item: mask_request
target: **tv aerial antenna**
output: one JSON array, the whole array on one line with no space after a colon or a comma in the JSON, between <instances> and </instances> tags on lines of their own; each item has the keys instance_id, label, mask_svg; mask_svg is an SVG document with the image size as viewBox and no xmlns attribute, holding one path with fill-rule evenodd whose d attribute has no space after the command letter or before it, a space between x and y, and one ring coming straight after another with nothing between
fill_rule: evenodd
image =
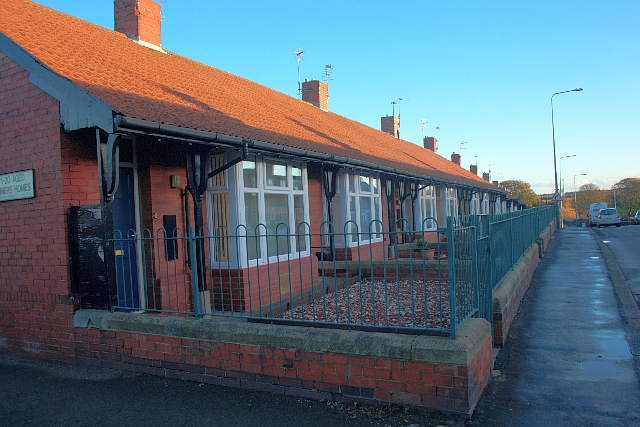
<instances>
[{"instance_id":1,"label":"tv aerial antenna","mask_svg":"<svg viewBox=\"0 0 640 427\"><path fill-rule=\"evenodd\" d=\"M408 99L402 98L398 98L398 139L400 139L400 105L401 101L409 101Z\"/></svg>"},{"instance_id":2,"label":"tv aerial antenna","mask_svg":"<svg viewBox=\"0 0 640 427\"><path fill-rule=\"evenodd\" d=\"M459 152L461 154L462 154L462 150L465 149L464 145L467 144L468 144L468 142L462 141L460 145Z\"/></svg>"},{"instance_id":3,"label":"tv aerial antenna","mask_svg":"<svg viewBox=\"0 0 640 427\"><path fill-rule=\"evenodd\" d=\"M297 62L298 80L298 88L299 96L301 99L302 95L301 83L300 70L300 64L304 51L299 47L298 47L295 52Z\"/></svg>"},{"instance_id":4,"label":"tv aerial antenna","mask_svg":"<svg viewBox=\"0 0 640 427\"><path fill-rule=\"evenodd\" d=\"M338 69L329 64L324 66L324 79L328 88L329 80L333 80L333 75L332 71L336 71Z\"/></svg>"},{"instance_id":5,"label":"tv aerial antenna","mask_svg":"<svg viewBox=\"0 0 640 427\"><path fill-rule=\"evenodd\" d=\"M422 119L421 122L422 130L422 134L423 140L425 137L425 128L427 127L428 123L429 122L425 119Z\"/></svg>"}]
</instances>

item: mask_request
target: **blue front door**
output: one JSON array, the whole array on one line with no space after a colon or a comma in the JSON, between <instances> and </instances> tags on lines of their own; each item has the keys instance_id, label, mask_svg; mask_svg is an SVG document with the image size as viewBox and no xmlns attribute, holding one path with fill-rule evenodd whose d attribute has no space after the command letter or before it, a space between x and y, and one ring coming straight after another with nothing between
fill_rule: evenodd
<instances>
[{"instance_id":1,"label":"blue front door","mask_svg":"<svg viewBox=\"0 0 640 427\"><path fill-rule=\"evenodd\" d=\"M138 282L138 265L136 247L136 221L135 206L134 173L132 168L122 167L119 170L119 184L112 203L113 221L115 237L114 247L115 251L118 307L125 309L141 309Z\"/></svg>"}]
</instances>

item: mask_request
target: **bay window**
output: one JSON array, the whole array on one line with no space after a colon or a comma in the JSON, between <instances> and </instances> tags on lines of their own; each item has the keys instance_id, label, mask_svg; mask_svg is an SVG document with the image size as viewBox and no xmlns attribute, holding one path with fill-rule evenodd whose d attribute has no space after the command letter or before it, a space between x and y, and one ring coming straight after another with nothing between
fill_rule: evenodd
<instances>
[{"instance_id":1,"label":"bay window","mask_svg":"<svg viewBox=\"0 0 640 427\"><path fill-rule=\"evenodd\" d=\"M449 216L457 217L458 213L457 193L456 189L452 188L445 188L446 200L446 215Z\"/></svg>"},{"instance_id":2,"label":"bay window","mask_svg":"<svg viewBox=\"0 0 640 427\"><path fill-rule=\"evenodd\" d=\"M359 242L381 241L382 237L381 206L380 197L380 179L369 174L349 172L341 176L344 182L346 180L347 196L347 210L348 214L347 218L343 218L344 222L349 224L348 229L349 236L348 240L351 245L355 245Z\"/></svg>"},{"instance_id":3,"label":"bay window","mask_svg":"<svg viewBox=\"0 0 640 427\"><path fill-rule=\"evenodd\" d=\"M306 192L307 181L306 166L303 162L279 159L262 158L261 156L250 156L240 164L242 181L238 183L243 204L244 223L246 227L246 260L263 260L267 257L275 257L308 255L309 234Z\"/></svg>"},{"instance_id":4,"label":"bay window","mask_svg":"<svg viewBox=\"0 0 640 427\"><path fill-rule=\"evenodd\" d=\"M415 226L421 231L437 228L437 219L435 187L433 186L428 186L421 189L419 196L419 205L421 222Z\"/></svg>"}]
</instances>

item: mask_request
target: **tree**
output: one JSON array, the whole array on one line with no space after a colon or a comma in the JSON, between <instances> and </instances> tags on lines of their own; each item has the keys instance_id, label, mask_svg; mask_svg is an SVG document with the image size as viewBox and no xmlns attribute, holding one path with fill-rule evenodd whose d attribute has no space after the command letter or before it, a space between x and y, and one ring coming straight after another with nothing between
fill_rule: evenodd
<instances>
[{"instance_id":1,"label":"tree","mask_svg":"<svg viewBox=\"0 0 640 427\"><path fill-rule=\"evenodd\" d=\"M573 199L569 197L565 197L563 201L562 212L562 217L564 221L571 221L576 220L576 212L573 205L574 200Z\"/></svg>"},{"instance_id":2,"label":"tree","mask_svg":"<svg viewBox=\"0 0 640 427\"><path fill-rule=\"evenodd\" d=\"M631 212L637 209L640 209L640 178L626 178L611 186L615 193L615 198L617 205Z\"/></svg>"},{"instance_id":3,"label":"tree","mask_svg":"<svg viewBox=\"0 0 640 427\"><path fill-rule=\"evenodd\" d=\"M589 213L589 205L593 203L604 202L606 201L606 195L596 184L588 183L581 186L576 194L577 203L575 207L577 211L580 216L584 216Z\"/></svg>"},{"instance_id":4,"label":"tree","mask_svg":"<svg viewBox=\"0 0 640 427\"><path fill-rule=\"evenodd\" d=\"M500 186L504 187L514 196L522 203L523 203L530 207L539 206L541 203L539 196L531 189L530 184L519 180L508 180L500 183Z\"/></svg>"}]
</instances>

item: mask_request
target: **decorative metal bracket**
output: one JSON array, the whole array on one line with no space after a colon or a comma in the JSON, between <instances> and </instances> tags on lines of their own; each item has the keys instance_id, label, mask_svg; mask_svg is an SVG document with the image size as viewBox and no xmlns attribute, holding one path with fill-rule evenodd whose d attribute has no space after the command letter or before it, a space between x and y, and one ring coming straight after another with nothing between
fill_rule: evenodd
<instances>
[{"instance_id":1,"label":"decorative metal bracket","mask_svg":"<svg viewBox=\"0 0 640 427\"><path fill-rule=\"evenodd\" d=\"M119 142L122 135L116 134L109 134L107 143L105 144L100 143L102 156L102 177L104 196L105 201L109 202L113 200L114 195L118 188L119 174Z\"/></svg>"}]
</instances>

